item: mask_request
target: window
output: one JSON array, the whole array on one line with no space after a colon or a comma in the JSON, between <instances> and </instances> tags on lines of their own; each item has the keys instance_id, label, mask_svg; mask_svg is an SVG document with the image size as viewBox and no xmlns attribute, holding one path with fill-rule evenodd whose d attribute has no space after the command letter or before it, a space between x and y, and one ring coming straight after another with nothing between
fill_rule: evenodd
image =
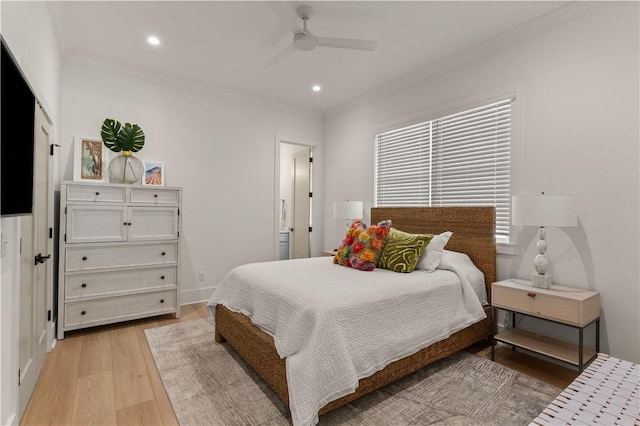
<instances>
[{"instance_id":1,"label":"window","mask_svg":"<svg viewBox=\"0 0 640 426\"><path fill-rule=\"evenodd\" d=\"M382 132L375 135L375 206L413 206L492 205L496 207L496 238L501 241L508 241L510 220L511 109L513 97L497 102L429 121Z\"/></svg>"}]
</instances>

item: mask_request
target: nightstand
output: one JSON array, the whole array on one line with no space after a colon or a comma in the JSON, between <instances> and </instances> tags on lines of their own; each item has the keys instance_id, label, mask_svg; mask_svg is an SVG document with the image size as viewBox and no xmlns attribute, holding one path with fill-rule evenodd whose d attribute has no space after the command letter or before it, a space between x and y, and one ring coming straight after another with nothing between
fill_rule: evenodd
<instances>
[{"instance_id":1,"label":"nightstand","mask_svg":"<svg viewBox=\"0 0 640 426\"><path fill-rule=\"evenodd\" d=\"M494 347L496 341L506 343L514 348L519 347L553 358L578 367L580 373L586 364L595 359L599 350L599 324L600 298L598 292L562 286L553 286L549 289L532 287L530 281L511 279L492 283L492 304L494 308L504 310L512 313L512 328L506 330L495 335L492 340L491 351L491 358L494 359ZM530 316L577 329L579 334L579 344L576 345L516 328L516 315ZM584 347L584 330L593 324L595 325L595 350Z\"/></svg>"},{"instance_id":2,"label":"nightstand","mask_svg":"<svg viewBox=\"0 0 640 426\"><path fill-rule=\"evenodd\" d=\"M333 257L336 255L337 251L338 250L323 250L322 252L322 256Z\"/></svg>"}]
</instances>

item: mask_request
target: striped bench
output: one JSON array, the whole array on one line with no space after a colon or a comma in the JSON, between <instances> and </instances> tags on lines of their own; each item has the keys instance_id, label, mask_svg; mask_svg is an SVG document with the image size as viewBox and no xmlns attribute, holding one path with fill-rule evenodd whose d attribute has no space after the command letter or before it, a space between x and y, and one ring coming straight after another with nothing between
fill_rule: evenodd
<instances>
[{"instance_id":1,"label":"striped bench","mask_svg":"<svg viewBox=\"0 0 640 426\"><path fill-rule=\"evenodd\" d=\"M636 426L640 425L640 365L625 361L603 354L598 354L597 358L553 401L532 422L529 426L556 425L625 425Z\"/></svg>"}]
</instances>

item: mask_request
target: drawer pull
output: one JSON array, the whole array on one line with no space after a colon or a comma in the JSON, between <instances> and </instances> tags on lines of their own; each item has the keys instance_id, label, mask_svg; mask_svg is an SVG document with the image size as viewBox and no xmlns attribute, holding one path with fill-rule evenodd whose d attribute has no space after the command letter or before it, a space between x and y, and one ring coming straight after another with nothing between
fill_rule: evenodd
<instances>
[{"instance_id":1,"label":"drawer pull","mask_svg":"<svg viewBox=\"0 0 640 426\"><path fill-rule=\"evenodd\" d=\"M133 224L130 222L128 222L127 225L130 226Z\"/></svg>"},{"instance_id":2,"label":"drawer pull","mask_svg":"<svg viewBox=\"0 0 640 426\"><path fill-rule=\"evenodd\" d=\"M532 298L536 296L536 293L530 292L526 294L528 295L526 296L532 297Z\"/></svg>"},{"instance_id":3,"label":"drawer pull","mask_svg":"<svg viewBox=\"0 0 640 426\"><path fill-rule=\"evenodd\" d=\"M86 311L82 310L84 311L81 311L81 315L86 315Z\"/></svg>"},{"instance_id":4,"label":"drawer pull","mask_svg":"<svg viewBox=\"0 0 640 426\"><path fill-rule=\"evenodd\" d=\"M158 194L154 194L154 198L158 198Z\"/></svg>"},{"instance_id":5,"label":"drawer pull","mask_svg":"<svg viewBox=\"0 0 640 426\"><path fill-rule=\"evenodd\" d=\"M128 223L127 222L123 222L123 225L126 226L127 226Z\"/></svg>"},{"instance_id":6,"label":"drawer pull","mask_svg":"<svg viewBox=\"0 0 640 426\"><path fill-rule=\"evenodd\" d=\"M84 261L86 261L88 259L87 256L83 256L82 259Z\"/></svg>"},{"instance_id":7,"label":"drawer pull","mask_svg":"<svg viewBox=\"0 0 640 426\"><path fill-rule=\"evenodd\" d=\"M159 278L162 280L166 279L165 278L165 276L163 275Z\"/></svg>"},{"instance_id":8,"label":"drawer pull","mask_svg":"<svg viewBox=\"0 0 640 426\"><path fill-rule=\"evenodd\" d=\"M161 298L160 303L164 303L165 301L166 300L162 299Z\"/></svg>"},{"instance_id":9,"label":"drawer pull","mask_svg":"<svg viewBox=\"0 0 640 426\"><path fill-rule=\"evenodd\" d=\"M164 256L166 255L166 252L162 251L164 252L161 252L161 255Z\"/></svg>"},{"instance_id":10,"label":"drawer pull","mask_svg":"<svg viewBox=\"0 0 640 426\"><path fill-rule=\"evenodd\" d=\"M87 284L86 283L82 283L81 286L82 288L86 288L87 286Z\"/></svg>"},{"instance_id":11,"label":"drawer pull","mask_svg":"<svg viewBox=\"0 0 640 426\"><path fill-rule=\"evenodd\" d=\"M95 195L98 196L100 195L100 192L95 192Z\"/></svg>"}]
</instances>

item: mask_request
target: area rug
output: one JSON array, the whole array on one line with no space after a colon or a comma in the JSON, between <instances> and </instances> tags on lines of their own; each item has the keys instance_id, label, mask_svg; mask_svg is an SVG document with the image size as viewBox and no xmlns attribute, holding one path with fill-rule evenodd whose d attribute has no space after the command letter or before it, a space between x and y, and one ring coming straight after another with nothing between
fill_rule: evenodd
<instances>
[{"instance_id":1,"label":"area rug","mask_svg":"<svg viewBox=\"0 0 640 426\"><path fill-rule=\"evenodd\" d=\"M320 425L527 425L559 394L561 390L476 355L461 351L400 380L320 417ZM290 419L288 411L266 384L242 361L228 344L215 344L214 339L214 327L203 319L146 330L146 336L157 367L180 425L290 425Z\"/></svg>"}]
</instances>

